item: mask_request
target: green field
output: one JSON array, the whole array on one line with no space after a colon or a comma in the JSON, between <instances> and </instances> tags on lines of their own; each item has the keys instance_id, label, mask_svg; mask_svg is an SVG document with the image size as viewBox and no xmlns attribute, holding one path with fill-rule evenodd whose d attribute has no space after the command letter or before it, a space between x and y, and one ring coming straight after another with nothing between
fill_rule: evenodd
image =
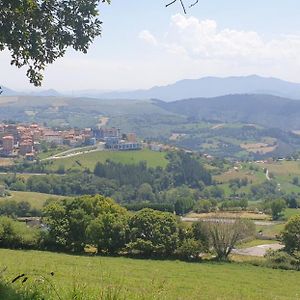
<instances>
[{"instance_id":1,"label":"green field","mask_svg":"<svg viewBox=\"0 0 300 300\"><path fill-rule=\"evenodd\" d=\"M89 168L92 172L97 162L101 162L104 163L107 159L117 162L125 164L136 164L142 161L146 161L149 167L158 167L156 166L166 167L168 162L165 157L166 153L164 152L156 152L145 149L140 151L126 151L128 152L120 151L100 151L83 154L77 156L64 158L53 160L53 163L48 167L52 170L57 170L60 166L64 166L65 170L74 169L82 169Z\"/></svg>"},{"instance_id":2,"label":"green field","mask_svg":"<svg viewBox=\"0 0 300 300\"><path fill-rule=\"evenodd\" d=\"M214 176L214 178L217 182L224 190L227 197L231 192L228 185L229 181L233 179L240 179L247 178L251 184L260 184L267 180L266 175L263 169L268 169L270 175L274 181L280 185L280 189L288 193L300 193L300 185L296 185L292 184L293 178L296 177L300 177L300 165L299 161L277 161L264 163L260 162L252 163L240 163L233 166L228 170L220 174ZM249 193L251 185L249 183L247 187L243 187L238 191Z\"/></svg>"},{"instance_id":3,"label":"green field","mask_svg":"<svg viewBox=\"0 0 300 300\"><path fill-rule=\"evenodd\" d=\"M79 299L94 299L87 296L93 293L99 295L99 290L105 288L121 289L121 293L124 297L115 299L229 299L299 299L300 289L299 283L300 277L300 272L277 270L236 263L188 263L176 261L163 261L100 257L85 257L34 251L17 251L0 249L0 266L7 266L5 276L11 279L21 273L37 274L56 273L52 279L62 298L67 300L70 290L77 286L84 288L85 297Z\"/></svg>"},{"instance_id":4,"label":"green field","mask_svg":"<svg viewBox=\"0 0 300 300\"><path fill-rule=\"evenodd\" d=\"M10 191L11 196L3 198L0 198L0 201L7 200L13 200L17 202L26 201L30 203L33 208L40 209L44 206L43 205L47 199L52 198L58 199L59 198L65 198L67 197L52 195L47 194L32 192L26 192Z\"/></svg>"}]
</instances>

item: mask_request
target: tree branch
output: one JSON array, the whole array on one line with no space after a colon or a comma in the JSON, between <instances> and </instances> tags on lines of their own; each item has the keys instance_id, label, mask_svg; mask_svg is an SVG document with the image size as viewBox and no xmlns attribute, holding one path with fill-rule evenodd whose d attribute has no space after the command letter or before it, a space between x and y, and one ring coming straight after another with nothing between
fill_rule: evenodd
<instances>
[{"instance_id":1,"label":"tree branch","mask_svg":"<svg viewBox=\"0 0 300 300\"><path fill-rule=\"evenodd\" d=\"M187 12L184 2L184 0L179 0L180 2L180 4L183 10L184 14L188 13ZM199 0L195 0L192 4L189 5L189 8L191 8L198 4L199 2ZM166 3L166 7L168 7L172 5L177 2L177 0L173 0L167 4Z\"/></svg>"},{"instance_id":2,"label":"tree branch","mask_svg":"<svg viewBox=\"0 0 300 300\"><path fill-rule=\"evenodd\" d=\"M198 4L199 0L197 0L188 7L191 8L197 4Z\"/></svg>"},{"instance_id":3,"label":"tree branch","mask_svg":"<svg viewBox=\"0 0 300 300\"><path fill-rule=\"evenodd\" d=\"M173 0L173 1L167 4L166 7L168 7L176 2L178 0Z\"/></svg>"}]
</instances>

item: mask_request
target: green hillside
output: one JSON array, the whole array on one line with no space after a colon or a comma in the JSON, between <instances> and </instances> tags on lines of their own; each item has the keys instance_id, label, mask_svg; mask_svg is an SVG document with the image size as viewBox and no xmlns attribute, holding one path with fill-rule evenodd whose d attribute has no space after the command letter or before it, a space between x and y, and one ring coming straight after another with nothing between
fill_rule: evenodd
<instances>
[{"instance_id":1,"label":"green hillside","mask_svg":"<svg viewBox=\"0 0 300 300\"><path fill-rule=\"evenodd\" d=\"M7 200L13 200L17 202L25 201L29 203L32 207L37 209L41 209L46 200L50 198L56 198L54 199L61 198L67 198L65 197L59 196L34 192L26 192L14 191L10 191L11 196L2 198L0 198L0 201Z\"/></svg>"},{"instance_id":2,"label":"green hillside","mask_svg":"<svg viewBox=\"0 0 300 300\"><path fill-rule=\"evenodd\" d=\"M271 178L269 180L277 183L280 190L287 193L300 193L300 184L293 184L294 177L298 178L300 183L300 161L289 161L283 160L285 161L254 162L240 163L233 165L230 169L225 171L220 174L214 176L215 181L216 180L220 187L223 187L226 192L230 192L228 185L231 180L247 178L250 184L246 187L242 187L240 191L249 192L252 185L260 184L268 180L265 173L267 169Z\"/></svg>"},{"instance_id":3,"label":"green hillside","mask_svg":"<svg viewBox=\"0 0 300 300\"><path fill-rule=\"evenodd\" d=\"M46 275L53 271L55 275L51 278L62 299L70 299L70 291L80 289L84 298L75 299L105 299L99 298L100 290L120 291L115 298L104 298L108 299L171 299L231 299L297 299L300 292L299 279L300 281L300 272L276 270L235 263L220 264L214 263L188 263L176 261L163 261L100 257L84 257L34 251L16 251L0 249L0 264L8 267L4 275L10 279L21 273ZM97 298L88 297L97 294ZM53 296L46 299L58 299Z\"/></svg>"},{"instance_id":4,"label":"green hillside","mask_svg":"<svg viewBox=\"0 0 300 300\"><path fill-rule=\"evenodd\" d=\"M53 160L49 166L49 170L57 170L59 167L64 166L65 170L74 169L82 169L89 168L92 172L97 162L101 162L104 163L107 159L117 162L125 164L136 164L142 161L146 161L149 167L158 167L156 166L166 167L167 163L167 159L165 158L166 152L157 152L148 150L144 149L146 150L136 151L121 152L115 151L100 151L82 154L77 156L64 158Z\"/></svg>"}]
</instances>

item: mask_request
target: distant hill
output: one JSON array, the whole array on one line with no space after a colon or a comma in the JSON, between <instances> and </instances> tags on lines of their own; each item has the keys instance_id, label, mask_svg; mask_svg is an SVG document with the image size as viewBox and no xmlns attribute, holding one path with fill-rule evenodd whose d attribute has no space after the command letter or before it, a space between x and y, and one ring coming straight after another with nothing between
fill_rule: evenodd
<instances>
[{"instance_id":1,"label":"distant hill","mask_svg":"<svg viewBox=\"0 0 300 300\"><path fill-rule=\"evenodd\" d=\"M207 120L221 122L235 122L259 124L268 128L280 128L286 130L300 130L300 101L269 95L256 95L244 94L242 95L230 95L212 98L198 98L182 100L171 102L165 102L157 100L153 102L161 108L170 112L184 115L193 120Z\"/></svg>"},{"instance_id":2,"label":"distant hill","mask_svg":"<svg viewBox=\"0 0 300 300\"><path fill-rule=\"evenodd\" d=\"M157 86L147 90L139 90L123 92L95 93L92 95L95 97L110 99L110 98L125 99L150 99L154 98L166 101L172 101L182 99L200 97L216 97L231 94L267 94L300 100L300 84L289 82L274 78L266 78L255 75L240 77L229 77L225 78L211 77L207 77L199 79L187 79L176 82L176 83L164 86Z\"/></svg>"},{"instance_id":3,"label":"distant hill","mask_svg":"<svg viewBox=\"0 0 300 300\"><path fill-rule=\"evenodd\" d=\"M46 97L60 97L61 95L59 92L53 89L44 90L32 91L16 91L3 86L2 87L2 92L3 90L2 96L27 96Z\"/></svg>"},{"instance_id":4,"label":"distant hill","mask_svg":"<svg viewBox=\"0 0 300 300\"><path fill-rule=\"evenodd\" d=\"M0 84L3 93L0 95L5 96L13 96L18 95L18 92L15 91L4 86L1 86Z\"/></svg>"},{"instance_id":5,"label":"distant hill","mask_svg":"<svg viewBox=\"0 0 300 300\"><path fill-rule=\"evenodd\" d=\"M58 97L62 96L59 92L53 89L50 89L46 90L41 90L43 91L33 92L29 94L35 96L48 97Z\"/></svg>"}]
</instances>

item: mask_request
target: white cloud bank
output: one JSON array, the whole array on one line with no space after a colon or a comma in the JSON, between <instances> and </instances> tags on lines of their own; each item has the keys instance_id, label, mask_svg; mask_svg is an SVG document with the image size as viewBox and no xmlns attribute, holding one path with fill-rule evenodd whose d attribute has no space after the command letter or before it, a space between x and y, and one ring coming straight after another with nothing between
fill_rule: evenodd
<instances>
[{"instance_id":1,"label":"white cloud bank","mask_svg":"<svg viewBox=\"0 0 300 300\"><path fill-rule=\"evenodd\" d=\"M289 64L300 66L300 36L295 36L287 35L268 40L255 31L244 31L226 28L222 29L218 28L218 23L214 20L200 20L194 17L190 17L179 14L172 16L169 28L162 39L158 39L148 31L146 35L151 40L155 41L155 45L163 47L168 53L183 56L193 61L214 61L215 63L240 64L241 68L246 65L260 65L258 64L270 65L274 64L283 66Z\"/></svg>"}]
</instances>

